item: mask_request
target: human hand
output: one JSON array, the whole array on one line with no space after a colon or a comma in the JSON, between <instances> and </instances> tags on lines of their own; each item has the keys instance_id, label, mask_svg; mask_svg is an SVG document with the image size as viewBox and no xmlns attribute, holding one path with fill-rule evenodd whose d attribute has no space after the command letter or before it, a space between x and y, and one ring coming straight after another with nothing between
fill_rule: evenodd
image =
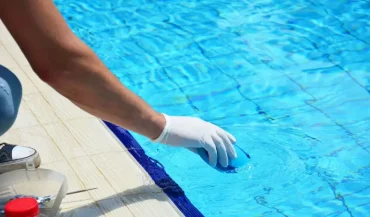
<instances>
[{"instance_id":1,"label":"human hand","mask_svg":"<svg viewBox=\"0 0 370 217\"><path fill-rule=\"evenodd\" d=\"M215 125L198 118L183 116L172 116L164 115L166 121L166 125L161 135L156 139L152 141L176 147L182 147L187 148L192 151L197 148L203 148L207 151L209 158L209 162L211 166L215 167L218 161L224 168L228 166L230 160L236 158L236 153L233 145L237 140L229 133Z\"/></svg>"}]
</instances>

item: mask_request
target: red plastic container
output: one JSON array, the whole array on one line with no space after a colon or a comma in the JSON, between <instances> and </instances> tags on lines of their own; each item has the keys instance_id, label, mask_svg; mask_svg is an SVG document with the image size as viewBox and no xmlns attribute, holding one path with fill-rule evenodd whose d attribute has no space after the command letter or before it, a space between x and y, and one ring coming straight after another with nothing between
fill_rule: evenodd
<instances>
[{"instance_id":1,"label":"red plastic container","mask_svg":"<svg viewBox=\"0 0 370 217\"><path fill-rule=\"evenodd\" d=\"M37 201L33 198L18 198L20 199L15 199L7 203L4 208L5 212L5 217L38 217L40 213L39 207Z\"/></svg>"}]
</instances>

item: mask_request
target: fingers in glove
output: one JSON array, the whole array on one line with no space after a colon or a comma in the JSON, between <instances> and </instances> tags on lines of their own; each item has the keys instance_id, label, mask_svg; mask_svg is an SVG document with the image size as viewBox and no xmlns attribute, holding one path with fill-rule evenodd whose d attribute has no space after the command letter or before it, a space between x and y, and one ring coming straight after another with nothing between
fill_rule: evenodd
<instances>
[{"instance_id":1,"label":"fingers in glove","mask_svg":"<svg viewBox=\"0 0 370 217\"><path fill-rule=\"evenodd\" d=\"M222 138L216 134L213 136L212 137L217 149L218 158L218 162L222 165L220 166L227 167L228 165L228 157L226 148Z\"/></svg>"},{"instance_id":2,"label":"fingers in glove","mask_svg":"<svg viewBox=\"0 0 370 217\"><path fill-rule=\"evenodd\" d=\"M209 162L210 166L215 167L217 163L217 150L216 146L211 137L207 137L209 138L205 139L205 144L204 148L205 148L208 154L209 160Z\"/></svg>"},{"instance_id":3,"label":"fingers in glove","mask_svg":"<svg viewBox=\"0 0 370 217\"><path fill-rule=\"evenodd\" d=\"M226 132L226 133L228 137L231 141L232 143L236 143L236 138L232 135L230 133Z\"/></svg>"},{"instance_id":4,"label":"fingers in glove","mask_svg":"<svg viewBox=\"0 0 370 217\"><path fill-rule=\"evenodd\" d=\"M225 135L223 134L227 135L227 136L231 141L233 144L236 143L236 138L228 132L221 128L217 126L217 130L219 135Z\"/></svg>"},{"instance_id":5,"label":"fingers in glove","mask_svg":"<svg viewBox=\"0 0 370 217\"><path fill-rule=\"evenodd\" d=\"M230 134L224 130L220 128L217 130L217 134L222 138L226 148L227 153L229 157L229 159L235 159L237 156L234 145L233 145L235 142L236 141L234 137Z\"/></svg>"},{"instance_id":6,"label":"fingers in glove","mask_svg":"<svg viewBox=\"0 0 370 217\"><path fill-rule=\"evenodd\" d=\"M230 160L231 159L235 159L237 156L234 145L233 144L229 137L225 134L224 135L220 135L220 136L223 140L223 142L225 146L227 154Z\"/></svg>"}]
</instances>

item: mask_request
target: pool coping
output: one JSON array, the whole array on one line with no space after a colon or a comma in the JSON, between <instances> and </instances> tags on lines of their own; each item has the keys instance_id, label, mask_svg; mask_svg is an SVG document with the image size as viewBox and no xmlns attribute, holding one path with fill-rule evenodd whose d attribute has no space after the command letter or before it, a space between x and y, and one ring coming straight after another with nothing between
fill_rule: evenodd
<instances>
[{"instance_id":1,"label":"pool coping","mask_svg":"<svg viewBox=\"0 0 370 217\"><path fill-rule=\"evenodd\" d=\"M128 152L132 155L141 166L145 169L157 186L159 186L163 191L172 201L181 212L187 217L204 217L204 215L194 206L186 195L183 189L167 174L163 165L157 160L152 158L146 154L144 150L136 140L130 133L129 131L125 129L106 121L103 121L106 126L113 132L123 145L127 148Z\"/></svg>"}]
</instances>

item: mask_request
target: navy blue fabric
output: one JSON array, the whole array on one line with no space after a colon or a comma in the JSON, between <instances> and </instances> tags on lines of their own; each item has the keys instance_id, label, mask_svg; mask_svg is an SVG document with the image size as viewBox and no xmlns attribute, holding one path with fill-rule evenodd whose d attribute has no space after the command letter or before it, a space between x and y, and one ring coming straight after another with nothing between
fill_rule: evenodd
<instances>
[{"instance_id":1,"label":"navy blue fabric","mask_svg":"<svg viewBox=\"0 0 370 217\"><path fill-rule=\"evenodd\" d=\"M22 87L20 82L18 78L8 69L1 65L0 66L0 136L6 132L14 123L18 114L18 112L22 96Z\"/></svg>"},{"instance_id":2,"label":"navy blue fabric","mask_svg":"<svg viewBox=\"0 0 370 217\"><path fill-rule=\"evenodd\" d=\"M0 146L4 145L3 146L0 150L0 164L3 163L8 162L13 160L12 157L12 152L15 146L16 145L5 144L7 143L4 143L0 144Z\"/></svg>"},{"instance_id":3,"label":"navy blue fabric","mask_svg":"<svg viewBox=\"0 0 370 217\"><path fill-rule=\"evenodd\" d=\"M185 216L190 217L202 217L204 216L190 201L186 196L185 193L179 185L166 173L164 168L162 164L156 160L146 155L144 150L142 148L134 138L127 130L115 125L108 122L104 122L112 132L113 132L132 155L149 174L153 180L168 196Z\"/></svg>"}]
</instances>

